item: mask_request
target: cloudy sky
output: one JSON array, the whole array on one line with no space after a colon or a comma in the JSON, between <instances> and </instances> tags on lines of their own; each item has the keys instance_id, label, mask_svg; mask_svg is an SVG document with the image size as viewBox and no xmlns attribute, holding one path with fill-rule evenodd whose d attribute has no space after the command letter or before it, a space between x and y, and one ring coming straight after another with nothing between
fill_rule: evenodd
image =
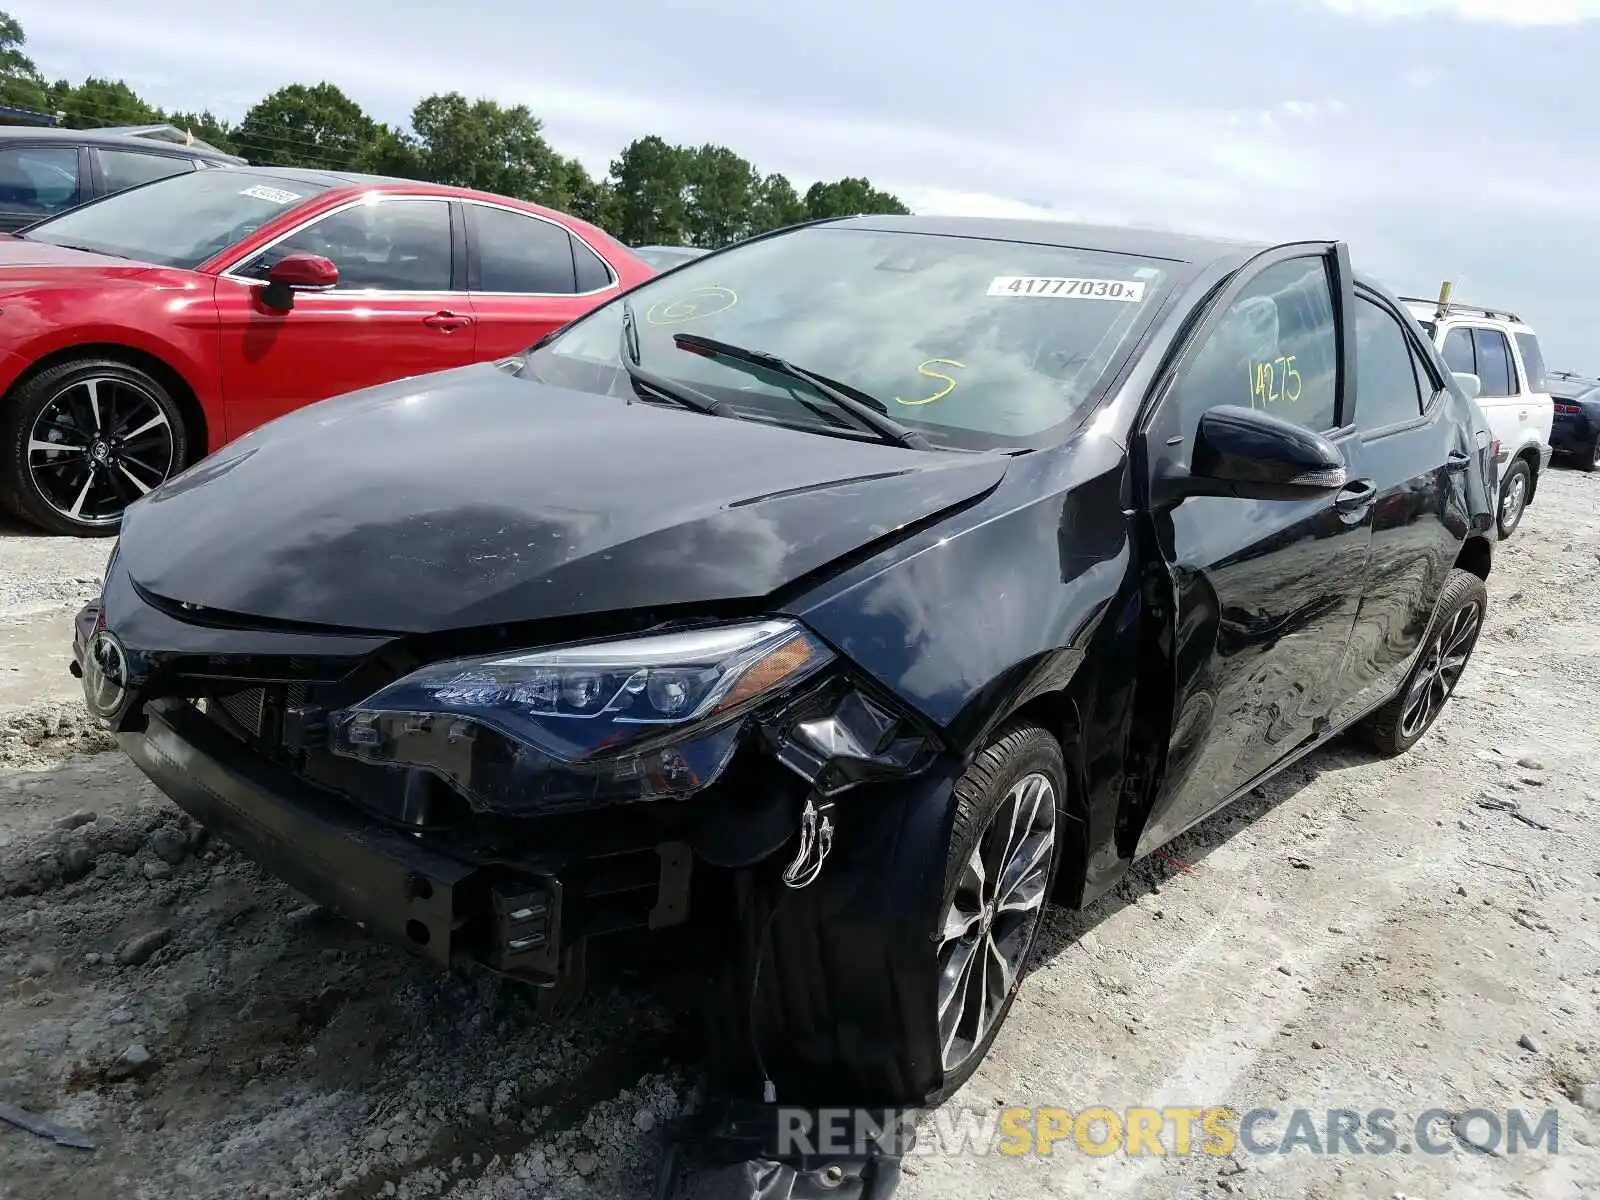
<instances>
[{"instance_id":1,"label":"cloudy sky","mask_svg":"<svg viewBox=\"0 0 1600 1200\"><path fill-rule=\"evenodd\" d=\"M264 93L286 82L335 81L379 119L401 124L418 95L449 89L532 106L556 145L600 172L626 141L648 131L682 143L721 142L797 182L864 173L923 212L1056 215L1254 236L1346 238L1359 265L1401 292L1430 295L1449 277L1459 299L1515 307L1541 331L1551 366L1600 373L1600 130L1594 88L1581 82L1600 60L1600 0L1124 0L1114 5L1073 0L823 0L766 6L751 0L605 0L601 3L381 0L285 0L249 7L191 0L3 0L26 29L29 52L47 77L121 76L152 103L237 117Z\"/></svg>"}]
</instances>

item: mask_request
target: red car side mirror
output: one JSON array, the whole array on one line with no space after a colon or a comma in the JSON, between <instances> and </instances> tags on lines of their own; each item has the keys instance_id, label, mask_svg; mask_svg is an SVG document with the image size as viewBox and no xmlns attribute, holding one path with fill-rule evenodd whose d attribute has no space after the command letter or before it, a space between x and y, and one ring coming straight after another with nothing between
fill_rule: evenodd
<instances>
[{"instance_id":1,"label":"red car side mirror","mask_svg":"<svg viewBox=\"0 0 1600 1200\"><path fill-rule=\"evenodd\" d=\"M337 267L332 261L322 256L304 252L296 252L285 255L270 268L267 277L269 282L297 290L320 290L335 287L339 278Z\"/></svg>"},{"instance_id":2,"label":"red car side mirror","mask_svg":"<svg viewBox=\"0 0 1600 1200\"><path fill-rule=\"evenodd\" d=\"M262 301L270 307L286 311L293 307L293 293L299 291L323 291L336 287L339 277L336 265L326 257L304 252L295 252L286 255L271 266L267 274L268 283L262 294Z\"/></svg>"}]
</instances>

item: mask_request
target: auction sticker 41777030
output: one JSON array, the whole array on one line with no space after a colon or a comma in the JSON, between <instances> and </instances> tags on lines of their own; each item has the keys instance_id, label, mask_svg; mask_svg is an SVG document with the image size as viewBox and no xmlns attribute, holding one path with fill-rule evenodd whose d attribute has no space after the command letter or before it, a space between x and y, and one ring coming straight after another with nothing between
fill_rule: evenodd
<instances>
[{"instance_id":1,"label":"auction sticker 41777030","mask_svg":"<svg viewBox=\"0 0 1600 1200\"><path fill-rule=\"evenodd\" d=\"M1055 277L1002 276L992 279L986 294L990 296L1008 296L1107 300L1138 303L1144 299L1145 282L1133 281Z\"/></svg>"}]
</instances>

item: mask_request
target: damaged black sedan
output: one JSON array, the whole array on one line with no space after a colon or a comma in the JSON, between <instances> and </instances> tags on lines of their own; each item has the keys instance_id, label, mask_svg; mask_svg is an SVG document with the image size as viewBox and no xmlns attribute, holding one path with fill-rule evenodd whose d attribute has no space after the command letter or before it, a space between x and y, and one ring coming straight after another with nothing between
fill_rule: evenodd
<instances>
[{"instance_id":1,"label":"damaged black sedan","mask_svg":"<svg viewBox=\"0 0 1600 1200\"><path fill-rule=\"evenodd\" d=\"M1252 245L1056 223L863 217L804 225L704 256L603 306L515 358L406 380L312 405L243 437L131 506L99 600L81 613L73 652L89 706L172 800L299 889L444 965L464 958L556 990L580 985L587 957L642 931L685 940L715 966L729 1087L798 1104L921 1105L949 1094L972 1073L998 1032L1030 958L1046 901L1083 906L1108 890L1133 862L1347 728L1396 753L1424 735L1460 679L1482 625L1494 527L1475 410L1396 298L1353 272L1343 243Z\"/></svg>"}]
</instances>

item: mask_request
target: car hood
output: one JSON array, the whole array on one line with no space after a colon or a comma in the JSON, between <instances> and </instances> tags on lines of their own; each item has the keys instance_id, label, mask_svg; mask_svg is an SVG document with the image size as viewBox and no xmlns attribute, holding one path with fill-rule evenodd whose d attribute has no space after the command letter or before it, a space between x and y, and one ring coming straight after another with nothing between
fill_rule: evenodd
<instances>
[{"instance_id":1,"label":"car hood","mask_svg":"<svg viewBox=\"0 0 1600 1200\"><path fill-rule=\"evenodd\" d=\"M155 597L229 614L349 629L410 633L650 607L760 598L881 538L984 494L1003 478L1009 460L1002 455L907 450L548 387L483 364L386 385L309 406L243 437L131 506L124 519L117 560L139 587Z\"/></svg>"}]
</instances>

